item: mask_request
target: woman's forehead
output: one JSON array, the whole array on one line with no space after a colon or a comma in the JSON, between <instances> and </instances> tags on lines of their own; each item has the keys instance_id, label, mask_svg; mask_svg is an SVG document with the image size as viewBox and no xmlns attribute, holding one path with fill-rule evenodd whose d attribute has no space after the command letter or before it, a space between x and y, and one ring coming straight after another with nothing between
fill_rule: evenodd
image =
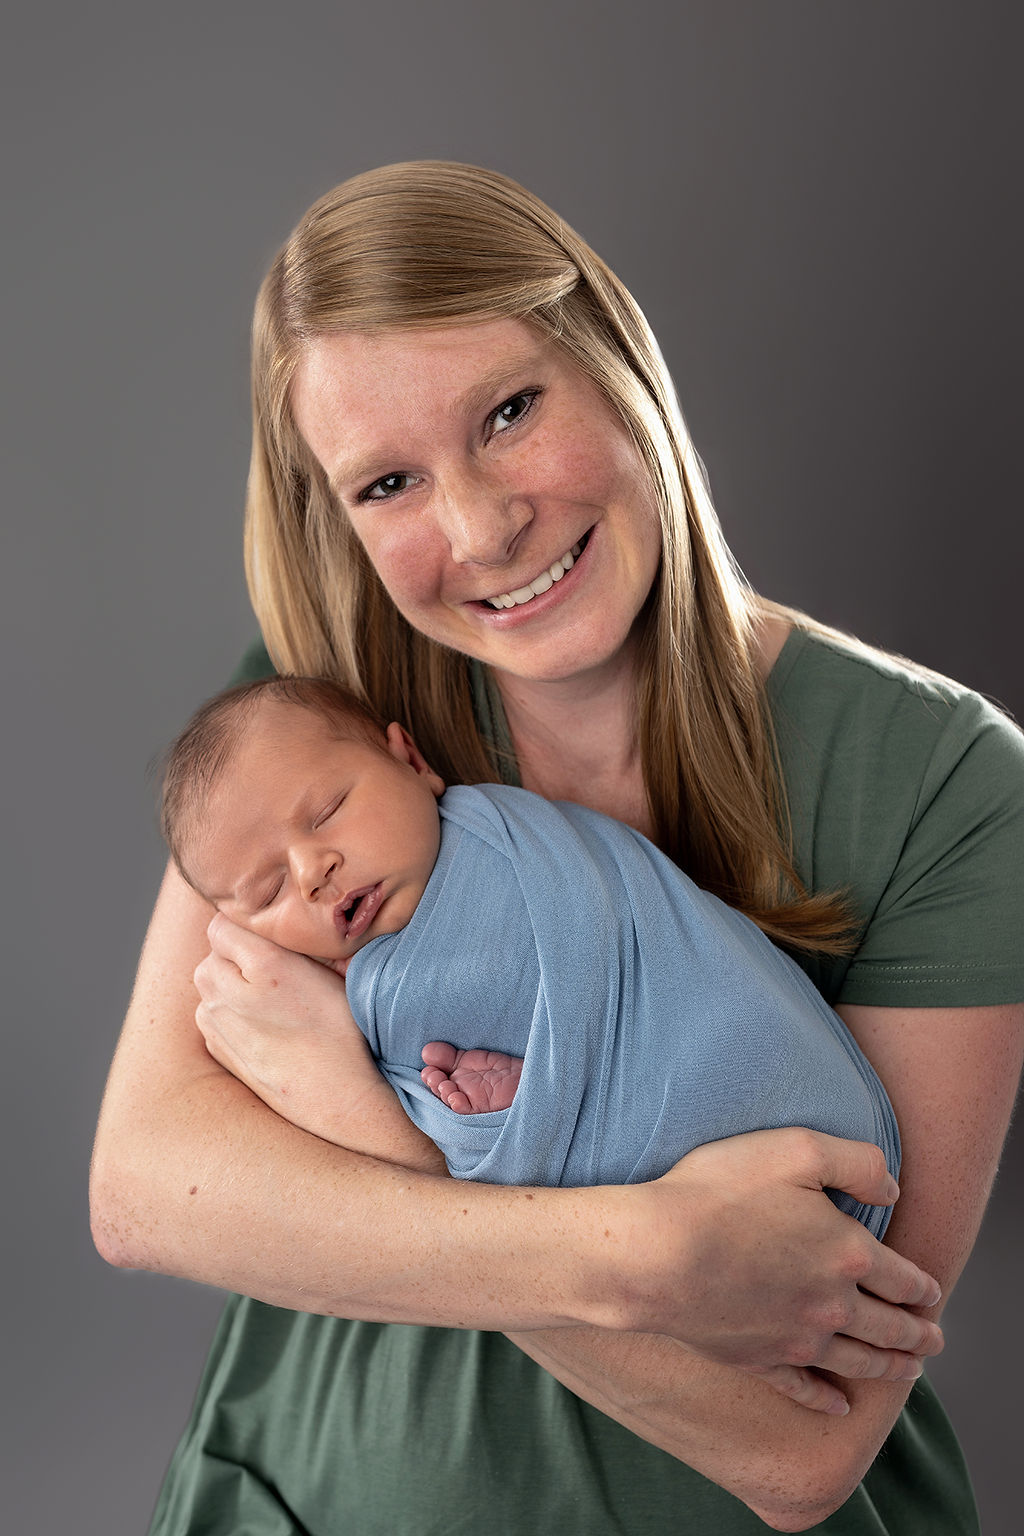
<instances>
[{"instance_id":1,"label":"woman's forehead","mask_svg":"<svg viewBox=\"0 0 1024 1536\"><path fill-rule=\"evenodd\" d=\"M292 400L297 412L314 403L314 397L325 390L378 395L399 379L403 387L428 388L459 383L463 375L485 370L496 373L544 354L548 349L542 338L522 321L508 318L433 327L408 327L369 331L336 331L308 339L300 353L292 386Z\"/></svg>"}]
</instances>

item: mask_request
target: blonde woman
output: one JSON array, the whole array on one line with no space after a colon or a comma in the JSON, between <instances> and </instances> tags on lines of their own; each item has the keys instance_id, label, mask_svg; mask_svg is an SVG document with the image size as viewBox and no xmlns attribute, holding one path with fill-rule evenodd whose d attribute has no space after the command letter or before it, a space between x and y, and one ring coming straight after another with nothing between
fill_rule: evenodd
<instances>
[{"instance_id":1,"label":"blonde woman","mask_svg":"<svg viewBox=\"0 0 1024 1536\"><path fill-rule=\"evenodd\" d=\"M795 953L880 1072L898 1114L904 1151L901 1196L884 1247L833 1207L822 1185L878 1202L893 1198L878 1150L792 1128L701 1147L653 1185L575 1191L500 1189L445 1180L439 1154L411 1127L389 1162L364 1159L330 1142L329 1106L345 1087L331 1047L338 978L217 918L171 871L160 894L100 1120L93 1183L96 1242L111 1262L190 1276L234 1291L154 1521L154 1536L231 1532L744 1533L764 1528L961 1536L978 1528L961 1456L920 1364L942 1341L934 1321L972 1246L1006 1130L1024 1042L1019 846L1024 810L1024 748L1017 730L975 695L776 608L748 590L733 567L658 349L636 304L596 255L543 204L506 178L471 167L423 161L356 176L313 206L278 257L260 293L254 331L254 441L246 533L250 589L272 663L280 670L336 675L410 729L448 782L505 779L624 819Z\"/></svg>"}]
</instances>

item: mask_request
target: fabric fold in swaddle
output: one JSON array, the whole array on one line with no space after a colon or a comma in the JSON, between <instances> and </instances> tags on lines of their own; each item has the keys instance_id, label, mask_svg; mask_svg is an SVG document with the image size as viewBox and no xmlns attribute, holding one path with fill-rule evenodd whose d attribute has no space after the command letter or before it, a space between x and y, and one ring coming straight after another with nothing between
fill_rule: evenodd
<instances>
[{"instance_id":1,"label":"fabric fold in swaddle","mask_svg":"<svg viewBox=\"0 0 1024 1536\"><path fill-rule=\"evenodd\" d=\"M349 964L347 983L350 1005L370 1047L413 1121L440 1146L454 1176L505 1184L582 1185L637 1182L657 1177L697 1145L749 1130L798 1125L880 1145L892 1174L899 1174L899 1132L884 1088L845 1027L800 969L746 919L700 889L634 830L574 804L553 804L516 788L489 785L451 788L441 800L442 849L426 890L407 928L371 941ZM422 1046L433 1039L525 1057L516 1099L508 1110L464 1117L448 1109L420 1080ZM881 1236L890 1212L834 1193L836 1203Z\"/></svg>"}]
</instances>

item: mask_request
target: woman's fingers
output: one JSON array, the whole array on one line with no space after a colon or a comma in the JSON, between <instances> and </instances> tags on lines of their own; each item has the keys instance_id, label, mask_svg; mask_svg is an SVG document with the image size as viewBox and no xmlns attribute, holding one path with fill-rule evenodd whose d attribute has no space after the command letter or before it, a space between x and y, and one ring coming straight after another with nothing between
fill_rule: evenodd
<instances>
[{"instance_id":1,"label":"woman's fingers","mask_svg":"<svg viewBox=\"0 0 1024 1536\"><path fill-rule=\"evenodd\" d=\"M203 1000L212 1006L220 1002L255 1022L280 1026L336 1023L340 1009L342 1018L350 1020L343 979L334 968L287 949L247 931L218 913L207 927L211 951L196 969L193 978Z\"/></svg>"},{"instance_id":2,"label":"woman's fingers","mask_svg":"<svg viewBox=\"0 0 1024 1536\"><path fill-rule=\"evenodd\" d=\"M835 1398L799 1372L821 1370L857 1377L907 1379L917 1372L911 1356L937 1353L943 1347L940 1329L908 1308L934 1305L940 1286L911 1261L883 1245L821 1192L841 1187L867 1203L889 1204L898 1192L878 1148L793 1128L745 1134L700 1147L647 1189L661 1204L656 1244L645 1251L644 1273L648 1283L642 1329L670 1333L706 1357L759 1373L787 1367L773 1382L777 1389L835 1412ZM637 1231L630 1232L629 1252L638 1252ZM727 1289L716 1282L723 1273L731 1277ZM751 1246L751 1231L761 1234L761 1241Z\"/></svg>"},{"instance_id":3,"label":"woman's fingers","mask_svg":"<svg viewBox=\"0 0 1024 1536\"><path fill-rule=\"evenodd\" d=\"M849 1410L849 1402L841 1390L817 1370L780 1365L771 1368L746 1372L760 1378L782 1395L811 1410L837 1416L845 1415ZM838 1375L855 1379L875 1379L893 1381L914 1381L922 1374L920 1359L911 1355L865 1349L855 1341L837 1338L828 1369Z\"/></svg>"},{"instance_id":4,"label":"woman's fingers","mask_svg":"<svg viewBox=\"0 0 1024 1536\"><path fill-rule=\"evenodd\" d=\"M236 964L221 955L211 952L200 963L195 969L193 980L201 998L206 1001L223 996L233 988L239 988L245 985L244 980Z\"/></svg>"},{"instance_id":5,"label":"woman's fingers","mask_svg":"<svg viewBox=\"0 0 1024 1536\"><path fill-rule=\"evenodd\" d=\"M929 1307L936 1306L943 1296L938 1282L915 1264L892 1249L879 1244L867 1249L865 1266L855 1277L862 1291L900 1307L912 1306ZM938 1350L919 1350L908 1334L901 1332L897 1336L869 1340L894 1348L910 1348L919 1353L936 1353ZM887 1308L884 1313L892 1323L893 1313ZM873 1315L878 1316L877 1306Z\"/></svg>"},{"instance_id":6,"label":"woman's fingers","mask_svg":"<svg viewBox=\"0 0 1024 1536\"><path fill-rule=\"evenodd\" d=\"M854 1317L845 1329L852 1336L883 1349L907 1351L919 1355L937 1354L943 1347L941 1332L935 1325L900 1308L934 1306L941 1300L941 1287L934 1278L894 1250L879 1244L864 1245L865 1265L853 1276L863 1294L856 1304ZM822 1187L842 1190L867 1204L888 1205L898 1196L898 1184L887 1171L881 1150L872 1144L845 1141L829 1136L815 1135L823 1161L817 1177Z\"/></svg>"},{"instance_id":7,"label":"woman's fingers","mask_svg":"<svg viewBox=\"0 0 1024 1536\"><path fill-rule=\"evenodd\" d=\"M843 1393L824 1377L812 1371L789 1366L780 1365L775 1367L762 1370L751 1370L746 1373L757 1376L782 1395L812 1410L837 1416L849 1413L849 1403Z\"/></svg>"},{"instance_id":8,"label":"woman's fingers","mask_svg":"<svg viewBox=\"0 0 1024 1536\"><path fill-rule=\"evenodd\" d=\"M848 1379L871 1379L893 1381L914 1381L922 1374L922 1364L917 1355L868 1347L856 1339L834 1336L828 1348L821 1368ZM780 1365L771 1368L747 1372L761 1378L777 1392L811 1410L837 1416L845 1415L849 1410L849 1403L842 1391L816 1369L804 1369L793 1366Z\"/></svg>"},{"instance_id":9,"label":"woman's fingers","mask_svg":"<svg viewBox=\"0 0 1024 1536\"><path fill-rule=\"evenodd\" d=\"M856 1299L843 1333L833 1336L833 1346L841 1345L844 1361L851 1358L851 1348L866 1349L873 1356L925 1357L937 1355L945 1347L942 1331L936 1324L914 1313L862 1293ZM830 1351L830 1356L814 1363L846 1375L882 1376L887 1374L880 1360L874 1361L872 1368L848 1370L835 1362L836 1356ZM903 1379L898 1373L891 1379Z\"/></svg>"},{"instance_id":10,"label":"woman's fingers","mask_svg":"<svg viewBox=\"0 0 1024 1536\"><path fill-rule=\"evenodd\" d=\"M217 913L211 921L207 930L213 954L231 962L248 981L265 981L273 985L278 974L295 966L306 964L305 959L233 923L221 913Z\"/></svg>"},{"instance_id":11,"label":"woman's fingers","mask_svg":"<svg viewBox=\"0 0 1024 1536\"><path fill-rule=\"evenodd\" d=\"M886 1167L882 1150L870 1143L848 1141L821 1133L803 1130L783 1133L792 1139L793 1156L805 1163L807 1183L812 1187L840 1189L866 1204L890 1205L898 1198L899 1186ZM941 1288L936 1280L908 1259L876 1242L865 1243L849 1277L863 1290L897 1306L935 1306L941 1299ZM928 1327L916 1327L918 1318L904 1330L890 1310L887 1314L894 1336L867 1340L891 1348L934 1354L939 1349L918 1350L914 1339L915 1331L922 1340L933 1335Z\"/></svg>"},{"instance_id":12,"label":"woman's fingers","mask_svg":"<svg viewBox=\"0 0 1024 1536\"><path fill-rule=\"evenodd\" d=\"M889 1172L880 1148L870 1143L845 1140L818 1132L802 1131L794 1134L795 1155L807 1157L809 1165L808 1170L815 1184L844 1191L863 1203L877 1205L891 1205L899 1196L898 1184Z\"/></svg>"}]
</instances>

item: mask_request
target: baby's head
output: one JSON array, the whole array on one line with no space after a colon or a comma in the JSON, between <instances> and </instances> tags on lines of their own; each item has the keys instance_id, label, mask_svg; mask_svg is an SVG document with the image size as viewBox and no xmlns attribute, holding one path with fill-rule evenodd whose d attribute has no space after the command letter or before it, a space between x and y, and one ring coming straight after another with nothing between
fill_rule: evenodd
<instances>
[{"instance_id":1,"label":"baby's head","mask_svg":"<svg viewBox=\"0 0 1024 1536\"><path fill-rule=\"evenodd\" d=\"M176 865L188 883L232 921L283 946L344 971L351 956L374 936L399 930L409 921L424 891L438 854L441 827L436 803L444 788L400 724L384 725L343 687L325 679L282 677L241 685L213 698L195 714L168 754L162 797L162 827Z\"/></svg>"}]
</instances>

